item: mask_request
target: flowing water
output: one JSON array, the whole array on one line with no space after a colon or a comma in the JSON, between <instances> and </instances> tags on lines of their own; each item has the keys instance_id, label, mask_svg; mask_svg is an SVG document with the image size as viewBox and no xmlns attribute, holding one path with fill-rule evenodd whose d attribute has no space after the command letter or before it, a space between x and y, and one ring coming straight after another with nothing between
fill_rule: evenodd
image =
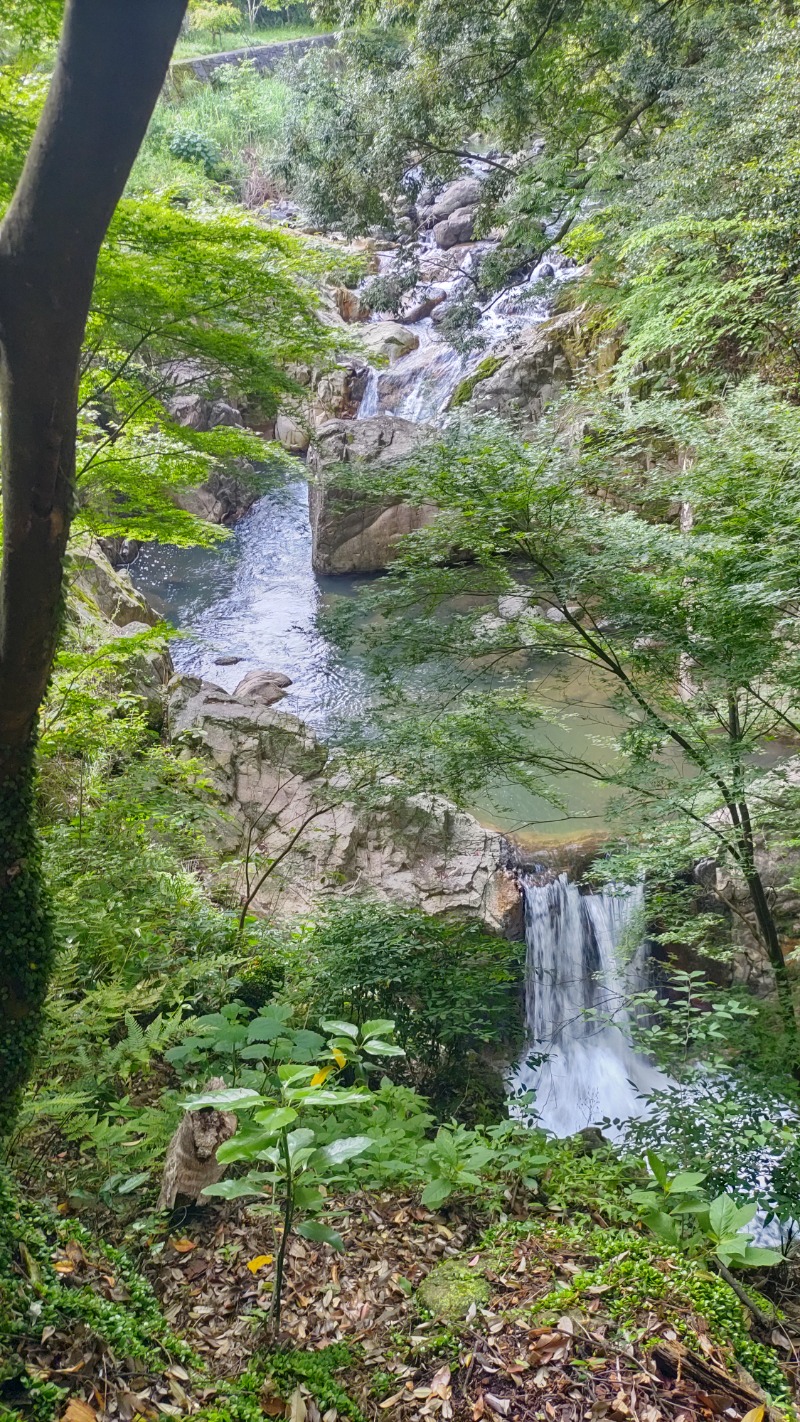
<instances>
[{"instance_id":1,"label":"flowing water","mask_svg":"<svg viewBox=\"0 0 800 1422\"><path fill-rule=\"evenodd\" d=\"M607 1119L622 1121L642 1114L642 1095L665 1086L668 1080L633 1050L629 1037L630 1021L625 1003L630 993L646 984L648 951L642 941L642 887L607 887L600 893L584 893L563 874L545 883L535 876L524 883L526 927L526 1048L510 1079L516 1114L539 1123L560 1138ZM528 1092L534 1093L531 1105L525 1104Z\"/></svg>"}]
</instances>

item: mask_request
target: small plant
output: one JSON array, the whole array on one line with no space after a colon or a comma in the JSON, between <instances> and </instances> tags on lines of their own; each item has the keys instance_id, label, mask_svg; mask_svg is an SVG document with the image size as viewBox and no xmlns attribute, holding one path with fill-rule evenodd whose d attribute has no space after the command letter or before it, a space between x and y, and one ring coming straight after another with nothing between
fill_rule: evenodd
<instances>
[{"instance_id":1,"label":"small plant","mask_svg":"<svg viewBox=\"0 0 800 1422\"><path fill-rule=\"evenodd\" d=\"M203 134L194 130L177 130L170 139L167 147L170 153L183 161L201 165L206 175L212 178L218 169L221 157L219 150L215 144Z\"/></svg>"},{"instance_id":2,"label":"small plant","mask_svg":"<svg viewBox=\"0 0 800 1422\"><path fill-rule=\"evenodd\" d=\"M320 1041L311 1061L308 1042L306 1060L275 1063L268 1055L271 1046L256 1039L266 1033L277 1045L282 1039L274 1034L287 1029L279 1016L257 1018L248 1029L264 1070L263 1090L242 1087L196 1096L183 1103L188 1110L209 1106L252 1112L252 1119L240 1127L235 1136L217 1150L217 1159L223 1164L245 1162L254 1166L244 1177L225 1180L207 1187L203 1194L230 1199L252 1196L267 1197L267 1208L282 1215L281 1235L276 1257L271 1327L275 1336L279 1330L287 1245L292 1232L343 1251L343 1239L330 1226L313 1217L324 1205L324 1186L343 1164L369 1150L374 1143L370 1135L338 1136L321 1146L314 1124L307 1124L309 1114L364 1103L368 1098L363 1086L348 1088L329 1081L344 1070L361 1079L369 1068L362 1056L396 1055L402 1050L388 1040L394 1024L383 1019L365 1023L361 1028L346 1022L334 1021L321 1024L330 1034L327 1042L315 1033L304 1034ZM288 1035L283 1040L291 1047Z\"/></svg>"},{"instance_id":3,"label":"small plant","mask_svg":"<svg viewBox=\"0 0 800 1422\"><path fill-rule=\"evenodd\" d=\"M710 1201L702 1187L707 1175L702 1172L681 1172L671 1175L664 1161L653 1152L648 1152L647 1160L653 1175L653 1183L646 1190L631 1190L629 1199L639 1207L643 1221L656 1237L668 1244L696 1254L710 1254L723 1268L762 1267L780 1263L782 1256L776 1251L755 1246L744 1230L756 1215L757 1205L750 1203L740 1206L730 1194L724 1193Z\"/></svg>"}]
</instances>

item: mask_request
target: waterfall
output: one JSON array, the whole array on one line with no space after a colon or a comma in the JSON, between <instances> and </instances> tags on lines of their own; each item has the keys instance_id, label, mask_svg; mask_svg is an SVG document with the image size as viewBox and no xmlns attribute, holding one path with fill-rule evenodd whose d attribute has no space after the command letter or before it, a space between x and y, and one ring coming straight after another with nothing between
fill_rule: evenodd
<instances>
[{"instance_id":1,"label":"waterfall","mask_svg":"<svg viewBox=\"0 0 800 1422\"><path fill-rule=\"evenodd\" d=\"M525 980L527 1043L523 1057L512 1073L512 1096L535 1091L532 1109L518 1101L514 1113L535 1121L561 1138L606 1118L623 1120L643 1113L642 1095L665 1085L665 1078L632 1049L629 1037L630 1020L624 1004L628 994L643 985L647 955L639 949L626 968L619 965L618 951L628 930L633 930L644 901L642 887L606 888L601 892L584 894L563 874L546 884L529 879L524 883L527 951Z\"/></svg>"}]
</instances>

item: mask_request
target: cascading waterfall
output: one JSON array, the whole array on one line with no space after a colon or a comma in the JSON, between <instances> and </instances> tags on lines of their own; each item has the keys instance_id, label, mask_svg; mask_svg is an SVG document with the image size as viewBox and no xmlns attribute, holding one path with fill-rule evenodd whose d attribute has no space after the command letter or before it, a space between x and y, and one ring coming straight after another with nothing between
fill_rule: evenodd
<instances>
[{"instance_id":1,"label":"cascading waterfall","mask_svg":"<svg viewBox=\"0 0 800 1422\"><path fill-rule=\"evenodd\" d=\"M528 1040L524 1056L512 1073L511 1086L515 1113L563 1137L606 1118L624 1120L644 1113L641 1096L666 1085L666 1078L633 1050L629 1037L630 1020L624 1005L627 995L645 982L646 950L638 949L624 970L617 958L627 932L633 932L643 904L642 887L608 888L599 893L584 894L563 874L546 884L531 877L524 884L526 919L526 1020ZM527 1107L519 1098L535 1091L534 1105Z\"/></svg>"}]
</instances>

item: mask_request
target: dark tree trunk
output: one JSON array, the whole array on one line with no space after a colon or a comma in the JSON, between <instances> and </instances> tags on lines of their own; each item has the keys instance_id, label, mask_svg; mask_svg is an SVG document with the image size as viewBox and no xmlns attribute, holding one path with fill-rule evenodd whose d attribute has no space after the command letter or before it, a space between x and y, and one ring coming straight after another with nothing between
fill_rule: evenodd
<instances>
[{"instance_id":1,"label":"dark tree trunk","mask_svg":"<svg viewBox=\"0 0 800 1422\"><path fill-rule=\"evenodd\" d=\"M2 415L3 546L0 573L0 1133L10 1124L21 1087L29 1074L53 953L52 932L41 882L33 815L33 764L37 714L49 680L60 623L63 560L72 513L79 358L100 246L133 164L162 84L186 6L186 0L68 0L56 65L48 96L17 190L0 229L0 408Z\"/></svg>"}]
</instances>

